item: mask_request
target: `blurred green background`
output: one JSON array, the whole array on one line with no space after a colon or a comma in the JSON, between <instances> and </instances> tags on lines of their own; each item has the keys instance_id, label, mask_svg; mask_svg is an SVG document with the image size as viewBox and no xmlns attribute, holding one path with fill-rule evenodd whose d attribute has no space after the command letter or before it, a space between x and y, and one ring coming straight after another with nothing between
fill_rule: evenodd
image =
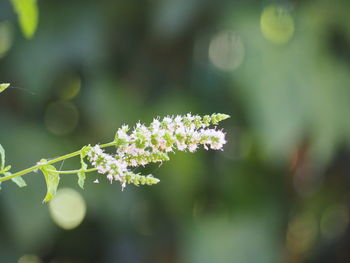
<instances>
[{"instance_id":1,"label":"blurred green background","mask_svg":"<svg viewBox=\"0 0 350 263\"><path fill-rule=\"evenodd\" d=\"M158 185L151 187L127 187L122 193L119 186L101 178L99 184L93 184L98 174L89 175L84 190L79 189L76 176L61 176L60 197L49 205L41 203L46 191L43 176L37 172L25 176L28 187L20 189L13 183L4 183L0 192L0 262L37 263L103 262L198 263L350 262L349 206L350 202L350 22L349 18L350 2L346 0L251 1L169 0L158 1L116 0L38 1L39 19L37 31L30 40L23 36L10 1L0 0L0 81L13 84L0 95L0 141L6 151L7 162L16 171L29 167L42 158L52 158L78 149L85 145L112 141L117 128L125 123L131 125L140 120L147 123L155 116L186 113L203 114L218 112L229 114L233 117L223 123L228 141L223 152L175 153L170 162L145 168L147 173L152 173L162 180ZM78 162L66 161L61 169L71 169L78 166Z\"/></svg>"}]
</instances>

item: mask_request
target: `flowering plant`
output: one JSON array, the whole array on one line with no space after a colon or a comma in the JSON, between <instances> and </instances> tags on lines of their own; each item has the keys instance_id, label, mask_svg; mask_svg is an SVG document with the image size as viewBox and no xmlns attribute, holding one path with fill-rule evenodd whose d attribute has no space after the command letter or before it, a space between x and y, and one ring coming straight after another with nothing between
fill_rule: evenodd
<instances>
[{"instance_id":1,"label":"flowering plant","mask_svg":"<svg viewBox=\"0 0 350 263\"><path fill-rule=\"evenodd\" d=\"M49 160L45 159L41 159L36 165L15 173L10 173L11 165L5 165L5 151L0 144L0 182L11 180L21 187L27 186L22 176L29 173L40 170L43 174L45 178L47 186L47 194L42 202L48 202L54 197L60 180L60 174L77 174L79 187L83 188L85 179L87 173L96 171L101 174L104 174L110 182L116 181L120 183L123 190L127 184L140 185L151 185L156 184L160 181L152 175L142 175L138 173L134 173L131 169L138 166L144 166L150 163L160 163L170 160L169 153L176 151L184 151L195 152L201 144L205 149L222 150L225 143L225 134L222 130L218 130L217 126L220 121L227 119L230 115L222 114L216 114L201 116L188 114L184 116L167 116L162 119L158 118L153 119L149 126L139 123L130 131L128 125L124 125L118 129L112 142L93 146L88 145L77 151ZM81 165L80 169L75 170L63 171L57 170L53 164L74 157L79 157ZM115 153L109 154L103 150L108 147L115 147ZM10 84L0 84L0 93L7 88ZM86 158L89 162L90 166L86 162Z\"/></svg>"}]
</instances>

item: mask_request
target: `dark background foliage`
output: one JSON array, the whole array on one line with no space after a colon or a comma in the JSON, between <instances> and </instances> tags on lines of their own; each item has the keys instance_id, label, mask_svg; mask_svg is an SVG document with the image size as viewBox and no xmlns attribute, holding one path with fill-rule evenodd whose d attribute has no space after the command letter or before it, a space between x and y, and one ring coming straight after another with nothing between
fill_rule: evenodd
<instances>
[{"instance_id":1,"label":"dark background foliage","mask_svg":"<svg viewBox=\"0 0 350 263\"><path fill-rule=\"evenodd\" d=\"M38 263L89 262L185 262L198 263L213 262L258 263L285 262L349 262L349 228L350 168L349 163L350 113L350 42L349 1L304 0L296 1L212 1L205 0L125 1L59 1L47 0L38 2L40 13L38 30L30 41L22 36L13 9L8 1L0 0L0 80L13 86L0 95L0 141L6 150L7 161L15 171L28 167L44 157L50 158L74 151L87 144L107 142L113 139L115 130L124 123L132 125L139 120L146 123L156 116L187 113L204 114L219 112L230 114L232 118L223 122L228 141L223 152L175 153L170 162L145 168L145 172L152 173L162 180L154 187L128 187L123 193L117 184L110 184L101 177L99 185L92 183L99 175L89 175L84 190L78 188L76 176L62 176L60 188L73 188L84 198L87 208L86 216L79 226L71 230L64 230L53 222L48 205L40 203L45 194L45 183L42 175L36 172L26 176L28 187L20 189L11 183L3 183L0 195L0 262ZM77 168L78 162L65 162L62 169Z\"/></svg>"}]
</instances>

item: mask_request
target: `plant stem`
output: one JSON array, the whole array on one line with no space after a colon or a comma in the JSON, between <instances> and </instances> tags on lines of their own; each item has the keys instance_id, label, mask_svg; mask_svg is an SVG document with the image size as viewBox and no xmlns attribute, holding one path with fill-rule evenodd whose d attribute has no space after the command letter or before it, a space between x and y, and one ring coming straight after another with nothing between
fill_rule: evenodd
<instances>
[{"instance_id":1,"label":"plant stem","mask_svg":"<svg viewBox=\"0 0 350 263\"><path fill-rule=\"evenodd\" d=\"M97 171L97 168L89 168L91 169L81 170L73 170L59 171L47 170L48 171L56 172L60 174L75 174L79 172L83 172L86 173L90 172Z\"/></svg>"},{"instance_id":2,"label":"plant stem","mask_svg":"<svg viewBox=\"0 0 350 263\"><path fill-rule=\"evenodd\" d=\"M2 177L0 177L0 182L6 181L16 177L24 175L39 169L43 166L56 163L73 157L77 156L81 154L81 150L80 150L73 152L53 159L43 163L37 163L37 164L33 166L10 175ZM81 170L72 170L70 171L57 171L58 173L63 174L73 174L78 172ZM100 145L100 148L104 148L117 145L116 144L116 142L112 142ZM91 172L97 170L94 168L90 168L92 169L85 170L85 172Z\"/></svg>"}]
</instances>

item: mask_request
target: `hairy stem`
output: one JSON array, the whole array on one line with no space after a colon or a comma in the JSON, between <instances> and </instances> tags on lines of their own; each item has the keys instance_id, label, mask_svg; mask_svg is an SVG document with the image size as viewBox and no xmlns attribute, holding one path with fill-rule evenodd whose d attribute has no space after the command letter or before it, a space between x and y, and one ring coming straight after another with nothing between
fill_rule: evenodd
<instances>
[{"instance_id":1,"label":"hairy stem","mask_svg":"<svg viewBox=\"0 0 350 263\"><path fill-rule=\"evenodd\" d=\"M87 173L97 171L97 168L89 168L91 169L81 170L73 170L57 171L49 170L49 169L46 171L50 171L55 172L61 174L75 174L79 172L82 172Z\"/></svg>"},{"instance_id":2,"label":"hairy stem","mask_svg":"<svg viewBox=\"0 0 350 263\"><path fill-rule=\"evenodd\" d=\"M77 151L73 152L53 159L41 164L42 163L37 163L37 164L33 166L15 173L7 176L1 177L0 178L0 182L6 181L16 177L24 175L32 172L39 169L43 166L45 165L52 164L71 158L75 157L81 154L81 149ZM81 170L72 170L70 171L57 171L58 173L63 174L74 174L80 171ZM102 148L104 148L116 145L116 143L114 142L103 144L99 146ZM95 167L87 170L84 170L84 172L89 172L96 171Z\"/></svg>"}]
</instances>

